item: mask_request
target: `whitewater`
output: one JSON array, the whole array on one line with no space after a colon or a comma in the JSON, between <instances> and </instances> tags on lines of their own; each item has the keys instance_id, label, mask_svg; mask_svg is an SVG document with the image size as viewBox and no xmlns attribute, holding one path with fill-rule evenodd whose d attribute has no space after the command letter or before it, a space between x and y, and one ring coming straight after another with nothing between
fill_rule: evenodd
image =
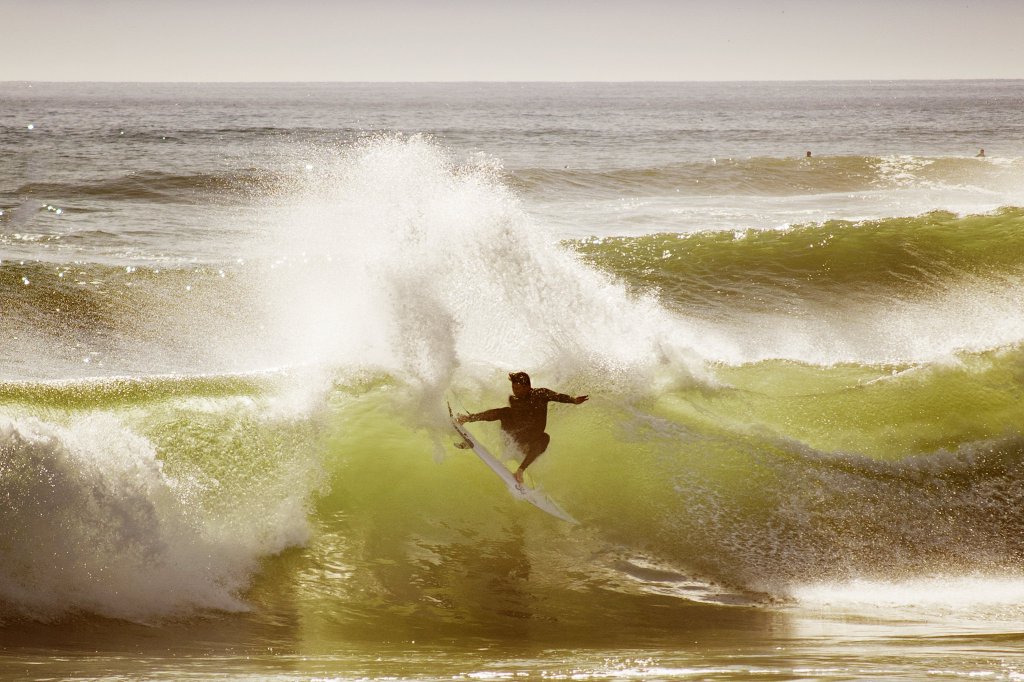
<instances>
[{"instance_id":1,"label":"whitewater","mask_svg":"<svg viewBox=\"0 0 1024 682\"><path fill-rule=\"evenodd\" d=\"M1024 156L1016 113L1020 82L944 83L527 85L519 93L484 85L208 85L0 84L0 340L0 674L78 678L224 676L241 679L554 677L755 679L764 675L819 679L1019 677L1024 663L1011 647L1021 629L1024 382ZM524 371L555 391L592 396L582 407L550 407L551 448L531 469L533 481L581 523L572 527L516 500L472 454L455 448L445 400L472 412L506 403L508 371ZM500 453L498 427L481 423L473 433Z\"/></svg>"}]
</instances>

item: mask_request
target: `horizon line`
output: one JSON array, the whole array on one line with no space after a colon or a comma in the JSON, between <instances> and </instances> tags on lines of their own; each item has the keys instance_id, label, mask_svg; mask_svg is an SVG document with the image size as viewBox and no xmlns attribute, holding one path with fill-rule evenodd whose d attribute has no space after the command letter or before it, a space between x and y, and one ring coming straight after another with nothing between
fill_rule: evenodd
<instances>
[{"instance_id":1,"label":"horizon line","mask_svg":"<svg viewBox=\"0 0 1024 682\"><path fill-rule=\"evenodd\" d=\"M0 80L0 84L83 84L210 85L279 85L287 84L302 85L344 84L357 85L409 85L472 84L698 84L721 83L870 83L881 82L890 83L909 82L1022 81L1023 77L966 77L944 78L854 78L814 79L732 79L664 80L660 79L606 80L587 79L583 80L356 80L206 80L199 81L181 80L46 80L20 79Z\"/></svg>"}]
</instances>

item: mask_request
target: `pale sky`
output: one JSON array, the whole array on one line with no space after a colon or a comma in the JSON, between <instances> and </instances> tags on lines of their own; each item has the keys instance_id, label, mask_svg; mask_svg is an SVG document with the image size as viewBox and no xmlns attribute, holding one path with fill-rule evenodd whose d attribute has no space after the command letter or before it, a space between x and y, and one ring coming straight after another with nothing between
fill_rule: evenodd
<instances>
[{"instance_id":1,"label":"pale sky","mask_svg":"<svg viewBox=\"0 0 1024 682\"><path fill-rule=\"evenodd\" d=\"M751 80L1024 78L1024 0L413 0L0 0L0 80L97 81L517 81Z\"/></svg>"}]
</instances>

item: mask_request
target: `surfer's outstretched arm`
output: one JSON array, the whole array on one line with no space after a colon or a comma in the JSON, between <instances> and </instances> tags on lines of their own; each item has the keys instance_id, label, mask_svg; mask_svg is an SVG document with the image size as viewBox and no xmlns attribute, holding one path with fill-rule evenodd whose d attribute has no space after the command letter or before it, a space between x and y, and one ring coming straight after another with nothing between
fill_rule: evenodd
<instances>
[{"instance_id":1,"label":"surfer's outstretched arm","mask_svg":"<svg viewBox=\"0 0 1024 682\"><path fill-rule=\"evenodd\" d=\"M469 422L482 421L496 421L501 419L503 415L510 408L495 408L493 409L484 411L479 413L463 414L458 415L456 419L460 424Z\"/></svg>"},{"instance_id":2,"label":"surfer's outstretched arm","mask_svg":"<svg viewBox=\"0 0 1024 682\"><path fill-rule=\"evenodd\" d=\"M566 394L557 393L548 389L543 388L539 389L536 389L536 392L547 400L553 402L573 404L580 404L588 400L589 396L585 395L573 397Z\"/></svg>"}]
</instances>

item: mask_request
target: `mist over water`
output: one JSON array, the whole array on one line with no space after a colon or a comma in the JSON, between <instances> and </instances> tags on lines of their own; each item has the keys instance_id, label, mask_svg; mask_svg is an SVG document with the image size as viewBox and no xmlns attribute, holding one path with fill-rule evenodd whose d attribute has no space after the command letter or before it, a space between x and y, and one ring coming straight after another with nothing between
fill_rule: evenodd
<instances>
[{"instance_id":1,"label":"mist over water","mask_svg":"<svg viewBox=\"0 0 1024 682\"><path fill-rule=\"evenodd\" d=\"M701 665L694 656L771 640L804 642L812 659L864 623L883 644L860 651L869 677L891 669L911 678L925 667L913 646L889 659L893 623L913 622L920 638L972 632L999 639L1019 630L1022 544L1021 345L1024 335L1024 173L1015 112L1020 83L908 84L897 93L888 84L528 86L522 96L488 86L0 86L12 106L0 118L0 341L0 630L13 647L58 652L68 633L96 650L138 642L143 627L189 651L253 653L224 663L233 672L266 676L288 655L287 673L448 676L504 671L497 649L564 647L576 668L595 678L684 676L697 669L735 679L754 674L726 657ZM473 455L453 448L446 405L471 412L505 404L512 370L528 370L536 383L592 400L550 409L551 449L531 467L533 482L582 523L574 528L516 501ZM1015 663L977 665L949 655L941 669L1009 676ZM399 648L388 664L363 661L361 641ZM774 655L766 669L794 675L803 654ZM500 455L503 443L495 425L473 424L474 433ZM512 670L566 672L542 653ZM586 652L612 647L636 649L598 665ZM508 113L528 93L535 117ZM904 104L924 101L918 118Z\"/></svg>"}]
</instances>

